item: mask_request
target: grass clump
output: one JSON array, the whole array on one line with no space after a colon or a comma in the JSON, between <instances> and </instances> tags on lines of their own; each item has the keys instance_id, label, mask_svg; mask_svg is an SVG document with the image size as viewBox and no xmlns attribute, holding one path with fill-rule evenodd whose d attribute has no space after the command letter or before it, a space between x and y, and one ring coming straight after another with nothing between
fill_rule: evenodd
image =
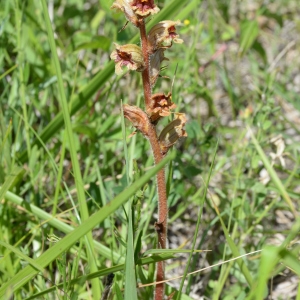
<instances>
[{"instance_id":1,"label":"grass clump","mask_svg":"<svg viewBox=\"0 0 300 300\"><path fill-rule=\"evenodd\" d=\"M162 69L154 89L167 95L172 86L172 100L177 106L175 112L185 112L187 137L155 168L149 143L139 135L128 138L132 130L120 113L121 101L143 107L144 96L140 74L114 76L114 63L109 59L115 43L141 45L135 28L130 26L120 32L125 23L123 15L110 9L113 1L47 1L3 1L1 13L0 97L0 202L1 241L0 246L0 299L102 299L153 299L155 284L155 263L165 261L166 279L186 275L165 283L165 291L175 299L299 299L298 281L299 271L297 234L299 230L298 206L299 190L299 71L299 14L296 1L246 2L235 3L220 1L160 1L156 3L161 11L147 22L146 31L162 20L181 20L177 32L184 41L166 53L168 67ZM168 250L156 252L157 239L154 224L158 217L155 175L163 167L165 171L168 195ZM168 124L167 120L157 124L159 132ZM124 264L135 266L130 274ZM188 273L203 270L192 275Z\"/></svg>"}]
</instances>

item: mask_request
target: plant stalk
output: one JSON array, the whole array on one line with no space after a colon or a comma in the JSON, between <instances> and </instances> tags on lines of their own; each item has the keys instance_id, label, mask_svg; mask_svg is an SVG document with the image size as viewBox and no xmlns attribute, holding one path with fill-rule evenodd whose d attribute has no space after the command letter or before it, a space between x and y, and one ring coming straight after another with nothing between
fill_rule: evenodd
<instances>
[{"instance_id":1,"label":"plant stalk","mask_svg":"<svg viewBox=\"0 0 300 300\"><path fill-rule=\"evenodd\" d=\"M166 249L167 231L168 208L167 203L167 194L165 178L165 170L161 169L157 174L156 179L157 179L158 205L158 220L155 224L155 228L157 232L158 238L158 248L162 249ZM140 29L141 45L145 67L144 71L142 73L143 85L145 101L146 111L149 106L151 102L152 90L151 92L150 71L149 69L150 65L148 46L148 41L144 19L141 19L139 29ZM156 131L155 126L151 124L149 131L149 140L153 153L155 165L156 165L163 159L163 155L161 151ZM164 280L164 262L157 262L156 275L156 281L159 282ZM164 283L156 284L155 293L155 300L164 300Z\"/></svg>"}]
</instances>

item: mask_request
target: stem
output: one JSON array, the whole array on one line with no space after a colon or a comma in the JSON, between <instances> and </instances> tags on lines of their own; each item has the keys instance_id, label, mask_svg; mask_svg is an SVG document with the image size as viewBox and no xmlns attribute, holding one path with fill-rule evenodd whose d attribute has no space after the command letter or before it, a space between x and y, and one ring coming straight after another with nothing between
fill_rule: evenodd
<instances>
[{"instance_id":1,"label":"stem","mask_svg":"<svg viewBox=\"0 0 300 300\"><path fill-rule=\"evenodd\" d=\"M164 249L166 248L167 232L168 207L167 204L167 193L165 179L165 172L162 168L156 175L157 182L158 202L158 220L155 224L155 228L157 232L158 238L158 248ZM144 19L140 19L139 24L142 50L145 67L144 71L142 73L143 85L145 101L146 111L149 106L151 102L151 98L152 94L151 90L150 73L150 65L148 47L148 41ZM149 128L149 139L153 153L154 159L155 164L158 164L163 158L160 147L156 131L155 125L152 125L150 119L149 122L151 125ZM164 283L156 284L155 293L155 300L164 300ZM164 262L157 262L156 279L157 282L164 280Z\"/></svg>"},{"instance_id":2,"label":"stem","mask_svg":"<svg viewBox=\"0 0 300 300\"><path fill-rule=\"evenodd\" d=\"M162 168L156 175L157 182L158 200L158 220L155 224L155 228L157 232L158 238L158 248L166 249L167 229L168 210L167 201L167 193L165 179L165 172ZM159 143L157 137L156 131L153 125L149 131L149 139L152 149L154 157L155 164L157 164L161 161L163 157L161 153ZM156 277L156 281L159 282L164 280L164 261L162 261L157 263ZM164 283L160 283L156 285L155 292L155 300L164 300Z\"/></svg>"}]
</instances>

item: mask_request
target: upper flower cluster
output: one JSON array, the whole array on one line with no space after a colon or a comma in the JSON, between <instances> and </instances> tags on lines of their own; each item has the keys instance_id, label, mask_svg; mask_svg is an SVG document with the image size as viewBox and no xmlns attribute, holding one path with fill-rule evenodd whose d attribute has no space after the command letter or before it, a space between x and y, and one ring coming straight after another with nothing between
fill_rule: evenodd
<instances>
[{"instance_id":1,"label":"upper flower cluster","mask_svg":"<svg viewBox=\"0 0 300 300\"><path fill-rule=\"evenodd\" d=\"M171 47L173 42L176 43L182 43L183 41L176 32L176 25L181 23L178 21L170 21L169 20L160 22L152 27L149 32L147 37L148 45L148 54L150 57L150 66L149 70L152 87L159 76L162 60L168 60L164 55L164 50ZM156 14L160 9L155 5L153 0L116 0L110 8L123 12L127 20L137 27L140 27L142 21L150 15ZM112 52L111 57L116 63L115 71L118 75L122 73L122 66L126 66L130 70L143 71L144 67L143 54L141 49L137 46L132 44L121 46L116 44L116 50Z\"/></svg>"},{"instance_id":2,"label":"upper flower cluster","mask_svg":"<svg viewBox=\"0 0 300 300\"><path fill-rule=\"evenodd\" d=\"M150 56L150 67L151 83L153 87L159 75L161 64L163 60L168 60L164 55L164 51L172 46L172 42L177 43L182 43L183 41L176 32L175 24L176 26L181 22L177 21L162 21L152 27L148 35L148 53ZM143 60L143 54L141 48L135 45L131 44L120 46L116 43L116 50L112 52L111 57L116 63L116 73L119 75L121 72L120 66L127 66L129 70L133 70L142 71L144 63ZM123 0L117 0L120 1L125 1Z\"/></svg>"},{"instance_id":3,"label":"upper flower cluster","mask_svg":"<svg viewBox=\"0 0 300 300\"><path fill-rule=\"evenodd\" d=\"M168 60L164 55L165 51L172 46L173 43L183 43L176 31L176 26L181 23L178 21L171 21L169 20L160 22L152 27L147 34L146 32L144 19L149 16L155 14L159 11L153 0L116 0L111 7L124 13L127 20L140 29L142 44L142 48L134 44L121 45L115 44L116 49L112 52L110 57L115 61L115 71L119 76L123 72L122 67L127 67L128 70L143 72L143 82L147 80L150 87L147 96L145 95L146 108L145 112L135 106L131 106L126 104L123 106L124 116L129 119L135 128L141 132L145 137L149 138L149 130L163 117L169 116L171 112L176 106L171 100L171 94L157 93L152 95L151 91L157 80L160 75L161 65L164 60ZM175 119L168 124L162 131L158 138L158 142L163 155L167 153L168 149L181 137L186 136L186 132L183 128L186 122L185 114L177 113Z\"/></svg>"},{"instance_id":4,"label":"upper flower cluster","mask_svg":"<svg viewBox=\"0 0 300 300\"><path fill-rule=\"evenodd\" d=\"M139 22L139 18L142 18L147 17L150 15L156 14L159 10L159 8L155 5L153 0L116 0L111 7L112 9L116 9L118 11L122 11L125 15L126 19L137 27L138 27Z\"/></svg>"}]
</instances>

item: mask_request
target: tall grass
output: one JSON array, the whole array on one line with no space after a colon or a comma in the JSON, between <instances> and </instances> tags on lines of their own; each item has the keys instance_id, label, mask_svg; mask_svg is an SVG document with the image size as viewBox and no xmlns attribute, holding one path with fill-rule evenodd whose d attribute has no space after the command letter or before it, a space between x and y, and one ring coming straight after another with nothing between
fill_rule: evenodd
<instances>
[{"instance_id":1,"label":"tall grass","mask_svg":"<svg viewBox=\"0 0 300 300\"><path fill-rule=\"evenodd\" d=\"M119 33L125 23L123 16L110 10L112 1L2 1L0 13L0 163L0 299L31 299L121 299L125 298L152 299L155 285L155 262L165 261L167 279L184 275L165 284L168 296L174 292L173 299L265 299L300 299L298 283L300 274L298 238L299 224L299 150L300 114L298 78L299 54L298 29L299 10L297 1L248 2L218 1L156 1L161 11L146 24L148 29L161 20L181 20L178 31L184 42L165 54L171 60L162 74L156 85L157 90L168 92L172 86L172 99L188 118L186 126L188 137L155 168L148 143L139 135L128 138L133 129L127 121L122 128L121 103L142 103L141 81L138 75L114 76L114 65L109 56L114 47L112 42L140 44L137 32L129 26ZM155 176L161 167L166 170L169 211L169 249L157 253L154 223L157 218Z\"/></svg>"}]
</instances>

